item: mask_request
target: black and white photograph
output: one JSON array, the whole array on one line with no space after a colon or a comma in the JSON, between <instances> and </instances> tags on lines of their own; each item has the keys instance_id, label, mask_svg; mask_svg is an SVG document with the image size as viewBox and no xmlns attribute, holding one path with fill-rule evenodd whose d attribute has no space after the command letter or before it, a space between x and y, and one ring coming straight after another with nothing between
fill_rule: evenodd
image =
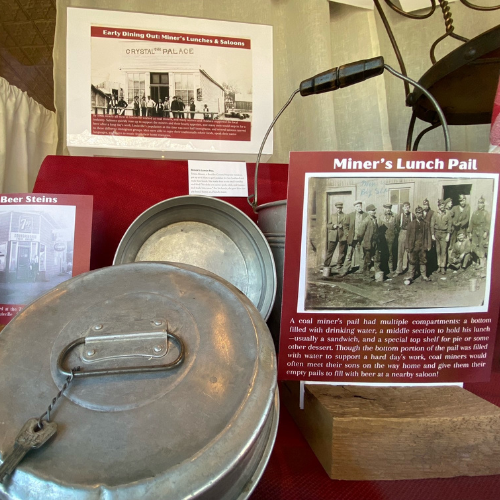
<instances>
[{"instance_id":1,"label":"black and white photograph","mask_svg":"<svg viewBox=\"0 0 500 500\"><path fill-rule=\"evenodd\" d=\"M1 205L0 210L0 304L8 304L25 305L62 282L72 277L76 206L24 205Z\"/></svg>"},{"instance_id":2,"label":"black and white photograph","mask_svg":"<svg viewBox=\"0 0 500 500\"><path fill-rule=\"evenodd\" d=\"M398 177L393 175L376 177L314 176L310 175L306 182L302 252L303 284L303 310L360 309L395 309L478 308L487 306L489 289L494 220L497 195L497 178L491 175Z\"/></svg>"},{"instance_id":3,"label":"black and white photograph","mask_svg":"<svg viewBox=\"0 0 500 500\"><path fill-rule=\"evenodd\" d=\"M91 36L91 108L93 114L99 114L170 119L252 121L252 50L247 48L219 46L190 43L167 43L146 38L134 40L122 38ZM180 39L205 39L202 34L196 37L179 34ZM145 34L140 29L129 33ZM123 29L117 29L115 33L123 33ZM110 28L105 32L114 32ZM212 40L213 36L205 38Z\"/></svg>"}]
</instances>

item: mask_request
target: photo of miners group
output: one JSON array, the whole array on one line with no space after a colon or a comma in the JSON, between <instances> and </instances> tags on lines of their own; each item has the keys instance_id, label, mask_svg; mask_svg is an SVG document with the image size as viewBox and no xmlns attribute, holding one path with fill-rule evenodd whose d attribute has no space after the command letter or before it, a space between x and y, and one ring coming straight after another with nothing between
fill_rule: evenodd
<instances>
[{"instance_id":1,"label":"photo of miners group","mask_svg":"<svg viewBox=\"0 0 500 500\"><path fill-rule=\"evenodd\" d=\"M490 252L491 212L493 197L493 180L489 179L351 179L313 178L311 182L309 194L310 223L307 255L309 271L307 301L312 309L322 305L332 306L325 298L328 292L324 285L333 285L341 302L338 307L345 307L348 293L356 304L369 307L385 301L396 307L406 307L405 295L411 292L413 304L420 307L449 307L462 304L462 299L454 300L453 288L464 288L477 293L472 302L477 305L483 302L487 273L487 259ZM371 294L377 283L388 285L391 290L400 287L403 293L397 298ZM448 296L431 301L435 287L431 288L432 284L450 288Z\"/></svg>"}]
</instances>

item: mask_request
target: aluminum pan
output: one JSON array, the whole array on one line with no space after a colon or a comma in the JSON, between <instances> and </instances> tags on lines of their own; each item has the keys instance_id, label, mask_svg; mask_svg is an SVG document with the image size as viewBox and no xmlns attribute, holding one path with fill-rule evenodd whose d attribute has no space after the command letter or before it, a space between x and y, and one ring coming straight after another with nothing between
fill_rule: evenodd
<instances>
[{"instance_id":1,"label":"aluminum pan","mask_svg":"<svg viewBox=\"0 0 500 500\"><path fill-rule=\"evenodd\" d=\"M260 463L267 461L276 415L276 361L269 333L259 313L246 297L221 279L160 263L138 263L94 271L69 280L28 306L0 335L0 418L3 434L0 450L2 457L26 418L41 412L56 390L51 374L57 345L66 342L67 337L82 331L82 325L103 321L105 326L134 325L166 311L158 309L158 299L171 307L167 312L176 332L184 326L175 323L183 311L194 321L182 335L187 345L188 357L182 372L167 375L159 381L148 375L139 379L77 380L55 410L54 419L59 425L59 431L53 442L27 457L2 492L6 498L100 499L104 498L236 498L237 488L246 488L259 473ZM117 310L114 303L128 294L133 298L124 309ZM135 394L136 404L119 405L131 393ZM136 300L138 293L146 296L148 307ZM107 304L109 316L103 319L102 314ZM104 408L114 399L115 409Z\"/></svg>"},{"instance_id":2,"label":"aluminum pan","mask_svg":"<svg viewBox=\"0 0 500 500\"><path fill-rule=\"evenodd\" d=\"M219 275L242 291L252 301L266 321L270 314L275 300L277 284L275 264L268 242L256 224L237 208L219 199L200 196L183 196L166 200L155 205L144 212L133 222L124 235L116 251L113 264L119 264L143 261L158 261L179 262L202 268Z\"/></svg>"}]
</instances>

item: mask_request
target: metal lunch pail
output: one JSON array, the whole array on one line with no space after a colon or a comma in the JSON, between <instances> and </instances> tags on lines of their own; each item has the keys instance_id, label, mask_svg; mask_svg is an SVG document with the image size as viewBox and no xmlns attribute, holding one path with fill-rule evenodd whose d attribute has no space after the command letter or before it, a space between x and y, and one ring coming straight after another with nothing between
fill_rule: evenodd
<instances>
[{"instance_id":1,"label":"metal lunch pail","mask_svg":"<svg viewBox=\"0 0 500 500\"><path fill-rule=\"evenodd\" d=\"M0 419L2 430L0 457L3 462L19 431L28 418L40 415L64 383L71 368L76 368L73 381L51 413L51 420L58 424L58 432L44 447L30 452L0 487L0 499L68 500L194 498L247 499L264 470L275 439L278 415L276 383L276 358L270 334L260 313L246 296L220 277L192 266L152 262L142 262L109 267L78 276L61 284L26 307L0 334Z\"/></svg>"},{"instance_id":2,"label":"metal lunch pail","mask_svg":"<svg viewBox=\"0 0 500 500\"><path fill-rule=\"evenodd\" d=\"M268 320L268 324L277 350L279 346L279 342L283 288L284 264L286 218L287 200L281 200L274 202L268 203L255 207L258 214L258 225L264 234L269 244L275 261L277 281L276 299Z\"/></svg>"}]
</instances>

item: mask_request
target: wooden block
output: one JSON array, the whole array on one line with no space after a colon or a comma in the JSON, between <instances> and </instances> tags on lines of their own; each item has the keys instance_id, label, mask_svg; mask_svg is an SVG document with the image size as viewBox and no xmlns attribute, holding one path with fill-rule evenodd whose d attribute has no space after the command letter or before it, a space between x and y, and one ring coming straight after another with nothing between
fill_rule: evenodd
<instances>
[{"instance_id":1,"label":"wooden block","mask_svg":"<svg viewBox=\"0 0 500 500\"><path fill-rule=\"evenodd\" d=\"M303 411L299 407L299 382L287 382L282 385L281 398L331 479L358 480L391 480L500 474L500 408L459 387L454 386L436 387L381 387L306 385Z\"/></svg>"}]
</instances>

